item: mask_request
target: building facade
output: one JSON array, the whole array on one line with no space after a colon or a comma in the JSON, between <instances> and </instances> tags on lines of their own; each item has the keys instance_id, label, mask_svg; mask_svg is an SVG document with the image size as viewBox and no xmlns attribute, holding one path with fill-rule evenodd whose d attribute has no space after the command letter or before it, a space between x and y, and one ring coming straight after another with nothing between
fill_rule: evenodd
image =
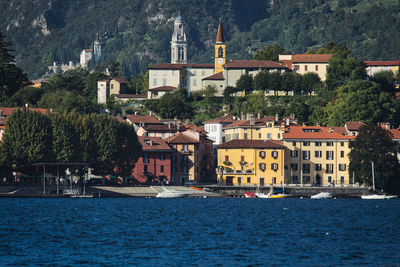
<instances>
[{"instance_id":1,"label":"building facade","mask_svg":"<svg viewBox=\"0 0 400 267\"><path fill-rule=\"evenodd\" d=\"M230 141L218 146L218 182L222 185L234 185L238 186L243 185L256 185L260 186L271 185L281 185L284 180L284 169L285 161L284 153L285 147L278 142L267 141L263 140L240 140L239 139Z\"/></svg>"},{"instance_id":2,"label":"building facade","mask_svg":"<svg viewBox=\"0 0 400 267\"><path fill-rule=\"evenodd\" d=\"M291 70L295 71L300 74L312 73L316 73L322 81L325 81L327 76L327 72L329 61L333 54L296 54L292 55L279 55L279 62Z\"/></svg>"},{"instance_id":3,"label":"building facade","mask_svg":"<svg viewBox=\"0 0 400 267\"><path fill-rule=\"evenodd\" d=\"M187 52L186 35L184 31L183 21L181 16L178 16L174 21L174 31L171 40L171 64L186 64L187 62Z\"/></svg>"}]
</instances>

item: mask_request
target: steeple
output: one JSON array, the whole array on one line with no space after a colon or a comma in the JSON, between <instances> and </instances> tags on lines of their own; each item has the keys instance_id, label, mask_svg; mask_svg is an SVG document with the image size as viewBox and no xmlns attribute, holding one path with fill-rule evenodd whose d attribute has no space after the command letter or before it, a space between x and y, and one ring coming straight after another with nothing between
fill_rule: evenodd
<instances>
[{"instance_id":1,"label":"steeple","mask_svg":"<svg viewBox=\"0 0 400 267\"><path fill-rule=\"evenodd\" d=\"M226 47L225 47L223 31L222 26L222 20L220 19L217 32L215 48L215 67L214 72L215 74L219 73L223 71L223 65L225 64L226 60Z\"/></svg>"},{"instance_id":2,"label":"steeple","mask_svg":"<svg viewBox=\"0 0 400 267\"><path fill-rule=\"evenodd\" d=\"M175 18L174 25L174 30L171 41L171 63L187 64L187 52L186 35L184 31L183 22L182 18L179 14L179 16Z\"/></svg>"},{"instance_id":3,"label":"steeple","mask_svg":"<svg viewBox=\"0 0 400 267\"><path fill-rule=\"evenodd\" d=\"M97 33L96 38L94 42L93 49L94 58L96 63L98 62L101 56L101 44L99 40L99 36Z\"/></svg>"},{"instance_id":4,"label":"steeple","mask_svg":"<svg viewBox=\"0 0 400 267\"><path fill-rule=\"evenodd\" d=\"M216 43L224 43L224 38L222 26L222 20L220 19L217 32Z\"/></svg>"}]
</instances>

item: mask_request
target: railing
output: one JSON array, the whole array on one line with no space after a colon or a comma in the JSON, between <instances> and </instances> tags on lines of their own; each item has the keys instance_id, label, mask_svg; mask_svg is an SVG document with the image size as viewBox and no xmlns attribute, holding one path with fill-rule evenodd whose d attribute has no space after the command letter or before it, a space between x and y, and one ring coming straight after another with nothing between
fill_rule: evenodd
<instances>
[{"instance_id":1,"label":"railing","mask_svg":"<svg viewBox=\"0 0 400 267\"><path fill-rule=\"evenodd\" d=\"M236 170L228 171L230 170L225 170L224 169L223 174L250 174L248 175L254 174L254 171L252 170Z\"/></svg>"}]
</instances>

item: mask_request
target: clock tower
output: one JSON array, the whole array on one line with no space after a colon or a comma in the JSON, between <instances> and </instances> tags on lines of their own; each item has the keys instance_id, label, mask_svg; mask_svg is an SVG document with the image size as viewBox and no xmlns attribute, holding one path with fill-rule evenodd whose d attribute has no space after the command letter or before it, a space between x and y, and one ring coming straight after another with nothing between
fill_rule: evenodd
<instances>
[{"instance_id":1,"label":"clock tower","mask_svg":"<svg viewBox=\"0 0 400 267\"><path fill-rule=\"evenodd\" d=\"M222 20L220 20L219 23L217 33L215 48L215 68L214 72L215 74L219 73L223 71L223 66L226 62L226 53L224 39L222 25Z\"/></svg>"}]
</instances>

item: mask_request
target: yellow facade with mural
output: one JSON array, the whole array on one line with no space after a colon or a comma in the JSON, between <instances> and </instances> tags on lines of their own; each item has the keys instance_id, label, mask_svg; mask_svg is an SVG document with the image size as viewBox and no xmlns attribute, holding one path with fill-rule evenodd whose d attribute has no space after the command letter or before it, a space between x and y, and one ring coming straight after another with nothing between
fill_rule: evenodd
<instances>
[{"instance_id":1,"label":"yellow facade with mural","mask_svg":"<svg viewBox=\"0 0 400 267\"><path fill-rule=\"evenodd\" d=\"M282 184L284 175L284 146L281 145L275 142L259 140L233 140L218 146L218 183L225 185L229 185L260 186Z\"/></svg>"}]
</instances>

